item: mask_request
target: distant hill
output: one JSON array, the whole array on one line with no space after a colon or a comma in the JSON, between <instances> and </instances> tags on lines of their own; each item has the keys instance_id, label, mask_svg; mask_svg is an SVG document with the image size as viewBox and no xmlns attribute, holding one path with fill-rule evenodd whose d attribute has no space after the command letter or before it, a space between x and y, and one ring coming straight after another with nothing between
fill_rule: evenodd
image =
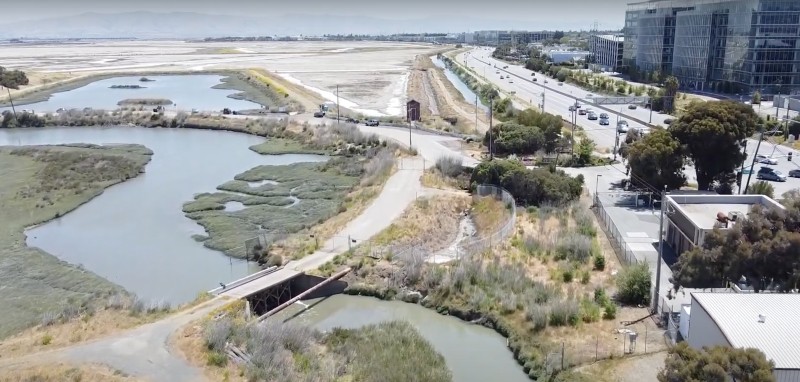
<instances>
[{"instance_id":1,"label":"distant hill","mask_svg":"<svg viewBox=\"0 0 800 382\"><path fill-rule=\"evenodd\" d=\"M160 13L143 11L111 14L91 13L32 21L6 23L0 24L0 38L143 38L200 38L207 37L280 35L285 36L339 34L380 34L434 32L458 32L466 30L509 28L536 28L530 25L523 25L519 22L506 22L463 18L433 17L411 20L391 20L371 17L308 15L295 14L272 17L249 17L207 14L187 12Z\"/></svg>"}]
</instances>

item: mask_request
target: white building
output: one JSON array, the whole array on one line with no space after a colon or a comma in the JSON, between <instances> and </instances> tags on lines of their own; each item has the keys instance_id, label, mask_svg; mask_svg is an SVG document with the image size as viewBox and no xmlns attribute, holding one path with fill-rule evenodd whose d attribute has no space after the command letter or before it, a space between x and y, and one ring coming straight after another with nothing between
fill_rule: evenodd
<instances>
[{"instance_id":1,"label":"white building","mask_svg":"<svg viewBox=\"0 0 800 382\"><path fill-rule=\"evenodd\" d=\"M622 65L623 55L624 35L610 35L591 35L589 41L589 46L592 53L592 63L598 70L615 72L619 72Z\"/></svg>"},{"instance_id":2,"label":"white building","mask_svg":"<svg viewBox=\"0 0 800 382\"><path fill-rule=\"evenodd\" d=\"M688 321L688 338L685 338L690 346L697 349L718 345L740 348L755 348L761 350L775 365L774 372L777 382L800 382L800 294L766 293L692 293L691 308L682 310L681 325ZM682 334L686 329L681 327Z\"/></svg>"}]
</instances>

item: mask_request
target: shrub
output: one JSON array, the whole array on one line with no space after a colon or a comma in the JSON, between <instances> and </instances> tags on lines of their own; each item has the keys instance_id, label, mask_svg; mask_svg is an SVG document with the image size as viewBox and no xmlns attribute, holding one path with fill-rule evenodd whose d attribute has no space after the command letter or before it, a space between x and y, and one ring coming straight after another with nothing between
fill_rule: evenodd
<instances>
[{"instance_id":1,"label":"shrub","mask_svg":"<svg viewBox=\"0 0 800 382\"><path fill-rule=\"evenodd\" d=\"M601 315L601 307L593 301L588 299L581 300L581 317L582 321L588 323L595 322L599 320Z\"/></svg>"},{"instance_id":2,"label":"shrub","mask_svg":"<svg viewBox=\"0 0 800 382\"><path fill-rule=\"evenodd\" d=\"M557 259L566 259L577 262L584 262L592 256L593 249L591 239L587 236L572 233L560 237L560 239L556 249L557 253Z\"/></svg>"},{"instance_id":3,"label":"shrub","mask_svg":"<svg viewBox=\"0 0 800 382\"><path fill-rule=\"evenodd\" d=\"M533 325L535 331L540 331L546 328L548 323L548 312L547 308L539 305L534 305L529 307L526 311L526 317Z\"/></svg>"},{"instance_id":4,"label":"shrub","mask_svg":"<svg viewBox=\"0 0 800 382\"><path fill-rule=\"evenodd\" d=\"M544 204L557 206L562 205L578 198L582 192L583 176L572 177L560 170L553 171L543 168L529 170L521 163L517 161L499 160L481 162L473 171L471 182L473 186L479 184L488 184L499 185L510 192L518 204L539 206Z\"/></svg>"},{"instance_id":5,"label":"shrub","mask_svg":"<svg viewBox=\"0 0 800 382\"><path fill-rule=\"evenodd\" d=\"M617 308L616 305L611 301L607 301L605 305L604 306L603 319L609 320L617 318L616 317Z\"/></svg>"},{"instance_id":6,"label":"shrub","mask_svg":"<svg viewBox=\"0 0 800 382\"><path fill-rule=\"evenodd\" d=\"M50 344L52 342L53 338L50 334L46 334L42 337L41 342L42 346L46 346Z\"/></svg>"},{"instance_id":7,"label":"shrub","mask_svg":"<svg viewBox=\"0 0 800 382\"><path fill-rule=\"evenodd\" d=\"M42 314L41 322L41 326L49 326L54 324L57 323L60 318L59 314L55 312L46 312Z\"/></svg>"},{"instance_id":8,"label":"shrub","mask_svg":"<svg viewBox=\"0 0 800 382\"><path fill-rule=\"evenodd\" d=\"M589 271L585 270L584 269L581 273L580 283L585 285L589 283L591 278Z\"/></svg>"},{"instance_id":9,"label":"shrub","mask_svg":"<svg viewBox=\"0 0 800 382\"><path fill-rule=\"evenodd\" d=\"M273 255L268 258L266 265L268 267L277 266L281 266L283 263L283 259L281 255Z\"/></svg>"},{"instance_id":10,"label":"shrub","mask_svg":"<svg viewBox=\"0 0 800 382\"><path fill-rule=\"evenodd\" d=\"M562 276L563 282L568 283L572 282L574 276L573 271L571 268L567 268L562 271Z\"/></svg>"},{"instance_id":11,"label":"shrub","mask_svg":"<svg viewBox=\"0 0 800 382\"><path fill-rule=\"evenodd\" d=\"M579 321L580 313L579 307L575 301L567 300L569 301L560 301L551 305L551 308L549 318L549 326L564 326L568 324L572 325L577 323Z\"/></svg>"},{"instance_id":12,"label":"shrub","mask_svg":"<svg viewBox=\"0 0 800 382\"><path fill-rule=\"evenodd\" d=\"M224 367L228 361L228 357L224 354L216 351L212 351L207 354L207 365L211 366L220 367Z\"/></svg>"},{"instance_id":13,"label":"shrub","mask_svg":"<svg viewBox=\"0 0 800 382\"><path fill-rule=\"evenodd\" d=\"M594 265L594 269L600 271L604 270L605 266L605 257L601 254L596 254L593 261Z\"/></svg>"},{"instance_id":14,"label":"shrub","mask_svg":"<svg viewBox=\"0 0 800 382\"><path fill-rule=\"evenodd\" d=\"M633 305L646 305L650 303L651 281L651 275L647 263L633 265L622 270L617 277L618 298L621 303Z\"/></svg>"},{"instance_id":15,"label":"shrub","mask_svg":"<svg viewBox=\"0 0 800 382\"><path fill-rule=\"evenodd\" d=\"M443 156L438 158L435 165L436 169L440 171L444 175L448 177L456 177L460 175L463 170L462 159L458 157Z\"/></svg>"},{"instance_id":16,"label":"shrub","mask_svg":"<svg viewBox=\"0 0 800 382\"><path fill-rule=\"evenodd\" d=\"M605 305L609 300L604 288L599 287L594 290L594 301L599 304L601 305Z\"/></svg>"}]
</instances>

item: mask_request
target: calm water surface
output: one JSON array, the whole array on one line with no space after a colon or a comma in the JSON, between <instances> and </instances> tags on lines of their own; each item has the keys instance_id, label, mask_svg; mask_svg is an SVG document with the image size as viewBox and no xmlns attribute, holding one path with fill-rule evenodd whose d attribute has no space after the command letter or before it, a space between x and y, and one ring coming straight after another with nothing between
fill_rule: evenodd
<instances>
[{"instance_id":1,"label":"calm water surface","mask_svg":"<svg viewBox=\"0 0 800 382\"><path fill-rule=\"evenodd\" d=\"M145 82L139 82L141 76L119 77L96 81L82 87L75 89L53 94L47 101L21 106L17 109L31 109L37 112L54 112L60 108L70 109L75 108L81 109L88 107L99 109L116 109L120 100L135 98L162 98L171 100L176 106L167 106L168 110L178 109L183 110L190 110L194 108L203 111L219 111L226 107L235 110L261 108L259 104L242 100L237 100L227 97L239 91L223 89L212 89L213 86L220 84L223 77L215 75L175 75L173 76L146 76L155 81ZM110 89L111 85L139 85L147 88L141 89ZM11 109L7 107L0 110Z\"/></svg>"},{"instance_id":2,"label":"calm water surface","mask_svg":"<svg viewBox=\"0 0 800 382\"><path fill-rule=\"evenodd\" d=\"M276 315L274 319L283 320L310 325L324 331L337 327L348 328L356 328L385 321L400 320L407 321L417 329L445 359L448 366L453 373L454 381L462 382L483 381L523 382L530 380L515 360L511 352L506 346L506 339L490 329L481 326L466 323L456 318L442 315L418 305L394 301L383 301L374 298L344 295L336 295L326 299L306 301L312 307L303 313L297 314L301 309L300 305L295 305Z\"/></svg>"},{"instance_id":3,"label":"calm water surface","mask_svg":"<svg viewBox=\"0 0 800 382\"><path fill-rule=\"evenodd\" d=\"M201 291L213 289L220 282L228 282L258 270L251 264L235 260L205 247L190 237L194 234L204 234L203 228L184 216L181 207L197 193L214 191L217 186L232 179L236 174L259 165L280 165L301 162L318 162L327 160L326 156L306 155L287 155L263 156L248 150L249 146L263 142L261 137L228 132L181 129L153 129L128 127L80 128L0 129L0 145L31 145L77 143L109 144L116 143L142 144L154 152L152 159L140 176L105 190L103 194L64 216L26 231L28 245L38 247L70 263L78 264L146 299L182 303L193 299Z\"/></svg>"}]
</instances>

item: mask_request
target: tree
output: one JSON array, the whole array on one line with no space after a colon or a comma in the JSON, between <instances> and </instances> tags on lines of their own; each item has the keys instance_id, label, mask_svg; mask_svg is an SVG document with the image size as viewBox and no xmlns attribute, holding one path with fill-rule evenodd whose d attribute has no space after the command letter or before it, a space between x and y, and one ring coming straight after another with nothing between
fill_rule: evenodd
<instances>
[{"instance_id":1,"label":"tree","mask_svg":"<svg viewBox=\"0 0 800 382\"><path fill-rule=\"evenodd\" d=\"M9 98L14 116L16 117L16 113L12 98L11 96L10 89L19 89L20 86L24 86L29 84L29 80L24 72L17 70L12 70L10 71L0 65L0 87L5 87L8 93Z\"/></svg>"},{"instance_id":2,"label":"tree","mask_svg":"<svg viewBox=\"0 0 800 382\"><path fill-rule=\"evenodd\" d=\"M512 122L507 122L493 128L491 134L487 132L484 138L484 145L488 147L490 135L493 135L493 147L495 153L502 154L516 154L525 155L532 154L542 149L544 146L545 137L543 133L538 127L522 125Z\"/></svg>"},{"instance_id":3,"label":"tree","mask_svg":"<svg viewBox=\"0 0 800 382\"><path fill-rule=\"evenodd\" d=\"M751 103L755 105L761 103L761 99L762 97L760 91L755 91L752 96L752 101Z\"/></svg>"},{"instance_id":4,"label":"tree","mask_svg":"<svg viewBox=\"0 0 800 382\"><path fill-rule=\"evenodd\" d=\"M578 153L576 160L576 164L579 166L583 166L590 165L592 158L592 154L595 148L595 143L591 139L584 137L580 142L577 149Z\"/></svg>"},{"instance_id":5,"label":"tree","mask_svg":"<svg viewBox=\"0 0 800 382\"><path fill-rule=\"evenodd\" d=\"M776 380L772 371L775 365L767 359L764 353L757 349L751 348L734 348L723 346L705 347L701 350L692 349L686 342L681 342L669 350L668 355L665 360L664 368L659 371L657 378L659 382L688 382L692 381L725 382L729 381L746 382L772 382Z\"/></svg>"},{"instance_id":6,"label":"tree","mask_svg":"<svg viewBox=\"0 0 800 382\"><path fill-rule=\"evenodd\" d=\"M544 136L544 151L547 153L553 153L558 147L563 126L563 120L558 116L548 113L544 113L532 108L529 108L517 114L516 119L519 124L527 126L534 126L539 128L542 132Z\"/></svg>"},{"instance_id":7,"label":"tree","mask_svg":"<svg viewBox=\"0 0 800 382\"><path fill-rule=\"evenodd\" d=\"M716 229L706 235L702 247L697 247L681 254L673 269L673 283L675 287L702 288L720 287L729 282L739 283L743 276L756 293L768 288L780 291L787 291L797 288L800 279L800 202L797 193L787 193L784 202L787 210L755 206L747 216L741 218L731 227L724 230Z\"/></svg>"},{"instance_id":8,"label":"tree","mask_svg":"<svg viewBox=\"0 0 800 382\"><path fill-rule=\"evenodd\" d=\"M563 68L557 71L556 77L559 82L564 82L569 75L570 74L570 70Z\"/></svg>"},{"instance_id":9,"label":"tree","mask_svg":"<svg viewBox=\"0 0 800 382\"><path fill-rule=\"evenodd\" d=\"M713 182L731 179L730 175L734 173L734 169L740 166L745 157L741 150L742 141L753 134L759 122L759 118L750 106L736 102L725 100L690 104L679 119L671 124L668 131L683 144L689 157L695 165L698 185L698 190L710 190Z\"/></svg>"},{"instance_id":10,"label":"tree","mask_svg":"<svg viewBox=\"0 0 800 382\"><path fill-rule=\"evenodd\" d=\"M673 76L669 76L665 81L664 90L665 90L664 99L664 110L668 113L672 113L674 110L675 101L678 95L679 82L677 78Z\"/></svg>"},{"instance_id":11,"label":"tree","mask_svg":"<svg viewBox=\"0 0 800 382\"><path fill-rule=\"evenodd\" d=\"M581 195L584 179L582 175L573 178L560 170L553 171L543 168L529 170L518 161L506 160L483 161L474 169L471 181L471 185L484 184L490 184L497 185L506 189L513 195L517 203L524 205L563 205L576 199Z\"/></svg>"},{"instance_id":12,"label":"tree","mask_svg":"<svg viewBox=\"0 0 800 382\"><path fill-rule=\"evenodd\" d=\"M651 274L647 263L637 263L622 270L617 277L617 289L618 287L617 297L620 302L624 304L637 305L648 305L650 301L651 289Z\"/></svg>"},{"instance_id":13,"label":"tree","mask_svg":"<svg viewBox=\"0 0 800 382\"><path fill-rule=\"evenodd\" d=\"M747 188L747 194L756 194L763 195L767 196L771 198L774 196L774 187L769 183L765 181L756 181Z\"/></svg>"},{"instance_id":14,"label":"tree","mask_svg":"<svg viewBox=\"0 0 800 382\"><path fill-rule=\"evenodd\" d=\"M661 191L666 186L668 190L680 188L687 180L683 172L684 158L680 143L666 129L654 129L651 133L631 144L627 154L628 162L632 176L630 182L643 186Z\"/></svg>"}]
</instances>

